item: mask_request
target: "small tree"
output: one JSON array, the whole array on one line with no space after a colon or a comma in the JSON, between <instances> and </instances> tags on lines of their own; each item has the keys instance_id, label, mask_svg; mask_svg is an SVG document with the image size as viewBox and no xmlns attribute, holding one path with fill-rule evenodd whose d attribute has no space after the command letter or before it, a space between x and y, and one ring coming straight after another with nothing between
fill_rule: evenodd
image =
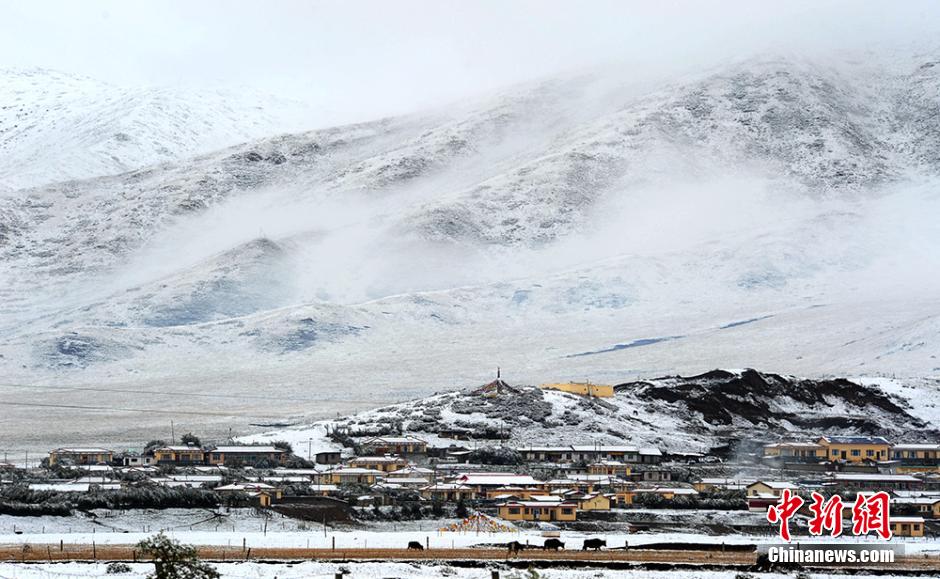
<instances>
[{"instance_id":1,"label":"small tree","mask_svg":"<svg viewBox=\"0 0 940 579\"><path fill-rule=\"evenodd\" d=\"M278 449L288 452L289 454L293 454L292 445L288 441L281 440L273 442L273 446Z\"/></svg>"},{"instance_id":2,"label":"small tree","mask_svg":"<svg viewBox=\"0 0 940 579\"><path fill-rule=\"evenodd\" d=\"M201 442L199 438L195 435L191 433L186 433L181 436L180 440L182 444L190 446L201 446Z\"/></svg>"},{"instance_id":3,"label":"small tree","mask_svg":"<svg viewBox=\"0 0 940 579\"><path fill-rule=\"evenodd\" d=\"M162 532L138 543L137 547L143 554L152 557L155 567L155 573L148 575L148 579L217 579L221 576L211 565L199 559L195 547L181 544L177 541L169 538Z\"/></svg>"},{"instance_id":4,"label":"small tree","mask_svg":"<svg viewBox=\"0 0 940 579\"><path fill-rule=\"evenodd\" d=\"M144 455L152 455L156 449L167 445L164 440L157 439L149 441L144 449Z\"/></svg>"}]
</instances>

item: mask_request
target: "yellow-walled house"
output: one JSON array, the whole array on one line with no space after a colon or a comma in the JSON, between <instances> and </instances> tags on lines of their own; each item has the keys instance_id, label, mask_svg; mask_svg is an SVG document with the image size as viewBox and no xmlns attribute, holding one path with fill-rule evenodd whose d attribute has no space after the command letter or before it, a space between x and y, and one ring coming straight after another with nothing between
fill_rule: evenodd
<instances>
[{"instance_id":1,"label":"yellow-walled house","mask_svg":"<svg viewBox=\"0 0 940 579\"><path fill-rule=\"evenodd\" d=\"M339 468L334 470L324 472L319 478L318 482L337 485L342 484L354 484L373 485L384 473L378 470L361 468Z\"/></svg>"},{"instance_id":2,"label":"yellow-walled house","mask_svg":"<svg viewBox=\"0 0 940 579\"><path fill-rule=\"evenodd\" d=\"M382 472L389 473L402 469L408 466L409 462L403 458L390 456L364 456L354 458L348 461L348 465L353 468L362 468L378 470Z\"/></svg>"},{"instance_id":3,"label":"yellow-walled house","mask_svg":"<svg viewBox=\"0 0 940 579\"><path fill-rule=\"evenodd\" d=\"M893 535L901 537L920 537L924 536L924 519L920 517L891 517L889 520Z\"/></svg>"},{"instance_id":4,"label":"yellow-walled house","mask_svg":"<svg viewBox=\"0 0 940 579\"><path fill-rule=\"evenodd\" d=\"M223 465L227 466L238 465L257 466L263 464L271 466L285 465L290 455L287 451L272 446L262 445L246 445L244 446L220 446L209 451L207 462L211 465Z\"/></svg>"},{"instance_id":5,"label":"yellow-walled house","mask_svg":"<svg viewBox=\"0 0 940 579\"><path fill-rule=\"evenodd\" d=\"M632 490L623 489L617 490L614 494L614 498L617 505L620 506L632 505L634 501L635 494Z\"/></svg>"},{"instance_id":6,"label":"yellow-walled house","mask_svg":"<svg viewBox=\"0 0 940 579\"><path fill-rule=\"evenodd\" d=\"M746 493L747 497L770 498L779 498L784 490L788 489L795 494L798 488L795 484L784 481L756 481L746 487Z\"/></svg>"},{"instance_id":7,"label":"yellow-walled house","mask_svg":"<svg viewBox=\"0 0 940 579\"><path fill-rule=\"evenodd\" d=\"M576 521L577 505L570 502L526 501L510 501L498 505L498 516L504 520L513 521L538 521L542 522L563 521Z\"/></svg>"},{"instance_id":8,"label":"yellow-walled house","mask_svg":"<svg viewBox=\"0 0 940 579\"><path fill-rule=\"evenodd\" d=\"M628 478L631 473L631 467L627 464L615 461L601 461L588 465L588 474L599 474L613 476L617 476L623 478Z\"/></svg>"},{"instance_id":9,"label":"yellow-walled house","mask_svg":"<svg viewBox=\"0 0 940 579\"><path fill-rule=\"evenodd\" d=\"M596 493L581 496L573 499L577 502L578 511L609 511L611 508L611 500L610 495Z\"/></svg>"},{"instance_id":10,"label":"yellow-walled house","mask_svg":"<svg viewBox=\"0 0 940 579\"><path fill-rule=\"evenodd\" d=\"M62 465L88 465L109 464L113 458L113 452L109 450L100 448L61 448L53 450L49 454L48 461L50 466L59 464Z\"/></svg>"},{"instance_id":11,"label":"yellow-walled house","mask_svg":"<svg viewBox=\"0 0 940 579\"><path fill-rule=\"evenodd\" d=\"M462 500L475 500L478 496L477 492L471 487L457 483L436 483L424 487L420 489L420 493L423 498L430 500L444 502L458 502Z\"/></svg>"},{"instance_id":12,"label":"yellow-walled house","mask_svg":"<svg viewBox=\"0 0 940 579\"><path fill-rule=\"evenodd\" d=\"M548 383L540 385L542 389L552 389L583 396L598 397L614 397L614 389L612 385L593 384L589 382L568 382L566 383Z\"/></svg>"},{"instance_id":13,"label":"yellow-walled house","mask_svg":"<svg viewBox=\"0 0 940 579\"><path fill-rule=\"evenodd\" d=\"M158 464L173 464L180 465L197 464L202 465L205 461L205 453L203 449L197 446L182 445L178 446L166 446L158 448L153 451L154 461Z\"/></svg>"},{"instance_id":14,"label":"yellow-walled house","mask_svg":"<svg viewBox=\"0 0 940 579\"><path fill-rule=\"evenodd\" d=\"M884 461L889 459L890 444L884 437L838 436L824 436L816 441L824 450L824 456L831 461L861 462L866 460L875 461Z\"/></svg>"}]
</instances>

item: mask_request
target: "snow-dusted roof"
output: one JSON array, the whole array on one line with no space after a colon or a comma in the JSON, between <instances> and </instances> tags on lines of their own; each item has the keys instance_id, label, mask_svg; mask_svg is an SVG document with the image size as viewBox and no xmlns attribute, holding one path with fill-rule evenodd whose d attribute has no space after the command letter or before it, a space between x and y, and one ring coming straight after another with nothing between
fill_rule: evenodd
<instances>
[{"instance_id":1,"label":"snow-dusted roof","mask_svg":"<svg viewBox=\"0 0 940 579\"><path fill-rule=\"evenodd\" d=\"M474 486L492 486L496 487L509 486L519 486L538 485L542 483L528 475L522 475L507 473L463 473L457 480L464 484Z\"/></svg>"},{"instance_id":2,"label":"snow-dusted roof","mask_svg":"<svg viewBox=\"0 0 940 579\"><path fill-rule=\"evenodd\" d=\"M911 444L896 444L892 446L892 449L897 450L940 450L940 444L913 443Z\"/></svg>"},{"instance_id":3,"label":"snow-dusted roof","mask_svg":"<svg viewBox=\"0 0 940 579\"><path fill-rule=\"evenodd\" d=\"M859 481L882 482L912 482L917 483L922 481L916 477L909 475L898 474L862 473L833 473L830 478L835 481Z\"/></svg>"},{"instance_id":4,"label":"snow-dusted roof","mask_svg":"<svg viewBox=\"0 0 940 579\"><path fill-rule=\"evenodd\" d=\"M824 436L819 439L824 440L830 444L854 444L877 445L884 445L891 444L883 437L851 436Z\"/></svg>"},{"instance_id":5,"label":"snow-dusted roof","mask_svg":"<svg viewBox=\"0 0 940 579\"><path fill-rule=\"evenodd\" d=\"M757 484L762 484L770 488L783 490L784 489L795 489L799 487L795 484L787 481L771 481L759 480L752 483L747 486L753 486Z\"/></svg>"},{"instance_id":6,"label":"snow-dusted roof","mask_svg":"<svg viewBox=\"0 0 940 579\"><path fill-rule=\"evenodd\" d=\"M217 453L238 454L242 453L246 454L253 453L285 453L286 451L273 446L263 445L252 446L251 444L247 446L221 446L214 448L211 452Z\"/></svg>"},{"instance_id":7,"label":"snow-dusted roof","mask_svg":"<svg viewBox=\"0 0 940 579\"><path fill-rule=\"evenodd\" d=\"M62 454L101 454L114 453L110 450L96 447L65 447L53 450L51 453Z\"/></svg>"}]
</instances>

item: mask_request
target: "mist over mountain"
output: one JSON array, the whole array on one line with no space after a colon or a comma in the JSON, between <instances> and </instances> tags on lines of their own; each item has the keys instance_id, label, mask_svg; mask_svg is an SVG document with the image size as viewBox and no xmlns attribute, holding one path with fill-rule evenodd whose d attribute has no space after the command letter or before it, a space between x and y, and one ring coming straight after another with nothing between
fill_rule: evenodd
<instances>
[{"instance_id":1,"label":"mist over mountain","mask_svg":"<svg viewBox=\"0 0 940 579\"><path fill-rule=\"evenodd\" d=\"M631 81L629 71L596 70L512 87L485 98L411 115L252 140L278 121L277 107L250 117L251 126L228 122L244 114L227 100L181 95L148 101L143 116L167 121L135 125L133 116L82 106L67 134L95 135L100 153L61 163L28 140L53 138L63 121L34 102L30 132L2 134L18 153L0 171L0 243L0 369L20 399L41 402L55 384L57 404L81 404L89 385L107 390L110 403L131 408L210 390L226 393L227 400L193 398L194 408L226 421L309 414L477 383L499 364L521 382L587 378L618 383L637 377L745 366L812 376L828 374L930 376L940 372L935 353L940 331L940 196L940 53L823 62L787 57L744 59L708 71L651 82ZM32 76L31 94L55 95L62 78ZM94 87L95 103L125 103L134 98ZM274 394L262 410L248 400L259 392ZM205 153L210 143L243 143ZM95 151L76 136L75 150ZM136 145L111 137L123 131Z\"/></svg>"}]
</instances>

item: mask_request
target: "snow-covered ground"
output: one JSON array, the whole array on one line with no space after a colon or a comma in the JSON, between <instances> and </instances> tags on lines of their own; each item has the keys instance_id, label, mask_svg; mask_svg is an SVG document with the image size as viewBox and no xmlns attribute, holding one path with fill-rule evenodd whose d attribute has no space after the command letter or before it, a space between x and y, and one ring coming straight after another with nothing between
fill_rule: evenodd
<instances>
[{"instance_id":1,"label":"snow-covered ground","mask_svg":"<svg viewBox=\"0 0 940 579\"><path fill-rule=\"evenodd\" d=\"M391 577L413 579L439 579L446 576L455 579L478 579L489 576L489 571L478 568L461 568L444 565L409 563L347 563L341 564L310 562L282 563L220 563L214 565L224 579L333 579L340 570L347 570L349 579L381 579ZM141 579L153 570L153 565L133 564L131 573L119 575L106 575L106 564L86 563L42 563L32 564L0 563L0 575L6 579L79 579L87 577L115 577L123 579ZM672 570L668 571L575 569L546 569L538 571L538 577L545 579L595 579L599 578L648 579L735 579L740 573L735 571L718 571ZM507 579L527 579L532 576L524 571L501 569L501 576ZM791 579L789 574L768 573L758 575L762 579ZM861 579L896 579L891 575L871 575L859 574L852 576ZM824 573L812 573L813 579L832 579L845 576ZM493 564L493 569L500 569L499 564Z\"/></svg>"}]
</instances>

